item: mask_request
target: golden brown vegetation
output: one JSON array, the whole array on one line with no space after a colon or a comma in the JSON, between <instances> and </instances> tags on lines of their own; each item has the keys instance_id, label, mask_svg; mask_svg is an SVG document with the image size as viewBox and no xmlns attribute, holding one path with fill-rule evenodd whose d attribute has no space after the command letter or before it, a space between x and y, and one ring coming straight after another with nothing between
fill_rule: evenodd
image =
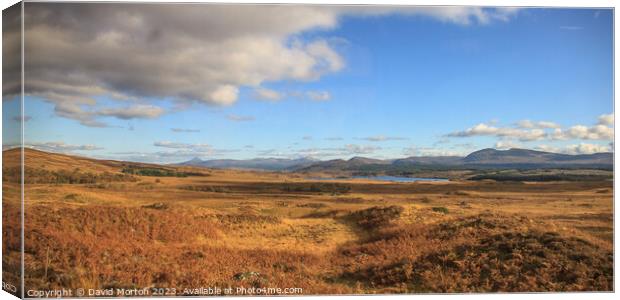
<instances>
[{"instance_id":1,"label":"golden brown vegetation","mask_svg":"<svg viewBox=\"0 0 620 300\"><path fill-rule=\"evenodd\" d=\"M365 180L340 180L336 182L313 182L295 174L183 168L173 171L206 174L210 176L147 176L132 174L136 181L108 181L79 184L27 184L25 194L25 265L26 289L132 287L174 287L178 289L210 286L227 287L300 287L307 294L438 292L508 291L608 291L613 289L613 262L612 181L525 183L521 182L467 181L425 183L388 183ZM34 166L46 165L56 173L70 167L96 174L123 174L129 163L91 160L31 151L26 154L26 164ZM4 228L19 228L18 219L9 217ZM6 211L16 212L17 203L2 203ZM17 245L10 241L3 251ZM5 184L5 193L13 189Z\"/></svg>"}]
</instances>

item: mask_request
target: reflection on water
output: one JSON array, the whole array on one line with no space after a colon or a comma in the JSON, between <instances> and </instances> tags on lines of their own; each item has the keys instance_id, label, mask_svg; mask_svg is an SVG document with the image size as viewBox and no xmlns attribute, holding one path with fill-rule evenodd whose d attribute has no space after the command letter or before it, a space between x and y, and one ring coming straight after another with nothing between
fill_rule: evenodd
<instances>
[{"instance_id":1,"label":"reflection on water","mask_svg":"<svg viewBox=\"0 0 620 300\"><path fill-rule=\"evenodd\" d=\"M350 177L337 177L333 178L327 177L314 177L308 179L315 180L337 180L358 179L362 179L382 181L393 182L406 182L429 181L448 181L448 179L440 178L425 178L411 177L389 176L354 176Z\"/></svg>"}]
</instances>

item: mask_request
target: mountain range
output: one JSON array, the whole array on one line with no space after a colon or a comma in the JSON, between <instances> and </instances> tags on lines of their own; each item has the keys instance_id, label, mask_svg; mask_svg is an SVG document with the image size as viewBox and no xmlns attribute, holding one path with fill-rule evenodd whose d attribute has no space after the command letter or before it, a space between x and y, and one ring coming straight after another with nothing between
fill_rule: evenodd
<instances>
[{"instance_id":1,"label":"mountain range","mask_svg":"<svg viewBox=\"0 0 620 300\"><path fill-rule=\"evenodd\" d=\"M202 160L198 158L193 159L176 165L189 166L194 166L223 169L239 169L262 170L272 171L293 170L309 166L320 161L307 158L291 159L269 158L259 158L244 160L225 159L211 160Z\"/></svg>"},{"instance_id":2,"label":"mountain range","mask_svg":"<svg viewBox=\"0 0 620 300\"><path fill-rule=\"evenodd\" d=\"M522 168L526 169L535 168L602 168L609 169L613 167L613 153L603 153L572 155L514 148L506 150L498 150L489 148L473 152L466 156L415 156L399 159L385 160L361 157L354 157L348 160L338 159L323 161L306 158L292 159L270 158L259 158L244 160L223 159L219 160L203 160L196 158L176 165L193 166L227 169L246 169L276 171L290 171L313 172L376 170L402 169L418 167L465 168Z\"/></svg>"}]
</instances>

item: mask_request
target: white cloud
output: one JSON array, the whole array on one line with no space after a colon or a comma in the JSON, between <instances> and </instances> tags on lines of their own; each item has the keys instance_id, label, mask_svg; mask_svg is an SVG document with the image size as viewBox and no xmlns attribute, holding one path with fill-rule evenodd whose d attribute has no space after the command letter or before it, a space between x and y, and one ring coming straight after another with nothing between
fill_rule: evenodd
<instances>
[{"instance_id":1,"label":"white cloud","mask_svg":"<svg viewBox=\"0 0 620 300\"><path fill-rule=\"evenodd\" d=\"M233 104L237 100L238 94L238 87L231 85L222 85L215 88L209 95L209 99L201 99L205 102L224 106Z\"/></svg>"},{"instance_id":2,"label":"white cloud","mask_svg":"<svg viewBox=\"0 0 620 300\"><path fill-rule=\"evenodd\" d=\"M498 149L502 149L502 150L514 148L520 148L524 147L520 144L513 141L507 140L501 140L497 142L496 141L495 148Z\"/></svg>"},{"instance_id":3,"label":"white cloud","mask_svg":"<svg viewBox=\"0 0 620 300\"><path fill-rule=\"evenodd\" d=\"M614 136L614 130L613 128L598 124L590 127L582 125L576 125L571 127L567 130L563 131L555 131L553 137L556 139L562 140L567 139L598 140L613 140Z\"/></svg>"},{"instance_id":4,"label":"white cloud","mask_svg":"<svg viewBox=\"0 0 620 300\"><path fill-rule=\"evenodd\" d=\"M90 144L82 145L77 145L67 144L61 141L56 142L39 142L29 143L24 146L26 147L33 148L38 150L54 152L67 153L74 151L91 151L100 150L104 148L94 145Z\"/></svg>"},{"instance_id":5,"label":"white cloud","mask_svg":"<svg viewBox=\"0 0 620 300\"><path fill-rule=\"evenodd\" d=\"M566 129L561 128L557 123L548 121L541 121L535 122L528 120L522 120L516 123L515 127L499 127L491 125L485 123L481 123L462 131L458 131L447 134L446 137L462 137L485 136L491 136L501 138L504 142L512 139L524 142L534 141L547 139L548 140L567 140L571 139L584 140L613 140L614 136L614 128L607 125L613 124L613 114L599 116L597 125L590 126L582 125L575 125Z\"/></svg>"},{"instance_id":6,"label":"white cloud","mask_svg":"<svg viewBox=\"0 0 620 300\"><path fill-rule=\"evenodd\" d=\"M255 119L255 117L251 116L240 116L242 115L229 114L228 116L227 114L227 119L228 119L232 121L239 122L254 121Z\"/></svg>"},{"instance_id":7,"label":"white cloud","mask_svg":"<svg viewBox=\"0 0 620 300\"><path fill-rule=\"evenodd\" d=\"M539 129L552 129L558 128L562 127L558 124L553 122L547 121L541 121L535 122L528 120L522 120L518 122L517 121L517 126L521 128L528 129L538 128Z\"/></svg>"},{"instance_id":8,"label":"white cloud","mask_svg":"<svg viewBox=\"0 0 620 300\"><path fill-rule=\"evenodd\" d=\"M150 105L134 105L129 107L117 108L107 108L96 112L97 115L104 116L112 116L121 119L126 120L140 118L151 119L156 118L160 116L164 113L164 109L156 106Z\"/></svg>"},{"instance_id":9,"label":"white cloud","mask_svg":"<svg viewBox=\"0 0 620 300\"><path fill-rule=\"evenodd\" d=\"M573 144L562 147L548 145L544 144L536 146L535 149L548 152L568 154L574 155L581 154L589 154L607 152L611 152L613 148L610 144L606 145L593 144L589 143L580 143L578 144Z\"/></svg>"},{"instance_id":10,"label":"white cloud","mask_svg":"<svg viewBox=\"0 0 620 300\"><path fill-rule=\"evenodd\" d=\"M463 131L459 131L451 133L446 136L451 137L461 137L484 136L494 136L504 138L512 138L517 139L521 141L528 141L539 140L545 138L546 134L544 130L536 128L527 130L523 129L503 127L497 127L485 124L486 123L481 123L474 126Z\"/></svg>"},{"instance_id":11,"label":"white cloud","mask_svg":"<svg viewBox=\"0 0 620 300\"><path fill-rule=\"evenodd\" d=\"M517 126L521 128L534 128L535 126L533 122L529 120L522 120L518 122L517 121Z\"/></svg>"},{"instance_id":12,"label":"white cloud","mask_svg":"<svg viewBox=\"0 0 620 300\"><path fill-rule=\"evenodd\" d=\"M614 113L610 113L612 114L604 114L598 117L598 124L602 125L613 126L614 124Z\"/></svg>"},{"instance_id":13,"label":"white cloud","mask_svg":"<svg viewBox=\"0 0 620 300\"><path fill-rule=\"evenodd\" d=\"M552 129L556 128L560 128L561 126L558 124L553 122L547 121L540 121L538 122L537 123L537 128L552 128Z\"/></svg>"},{"instance_id":14,"label":"white cloud","mask_svg":"<svg viewBox=\"0 0 620 300\"><path fill-rule=\"evenodd\" d=\"M607 145L590 144L586 143L581 143L579 144L571 145L567 146L566 151L567 154L590 154L604 152L610 152L611 150L609 146Z\"/></svg>"},{"instance_id":15,"label":"white cloud","mask_svg":"<svg viewBox=\"0 0 620 300\"><path fill-rule=\"evenodd\" d=\"M466 137L480 135L493 135L497 133L499 129L496 127L482 123L480 123L476 125L463 131L456 132L448 134L448 136L455 137Z\"/></svg>"},{"instance_id":16,"label":"white cloud","mask_svg":"<svg viewBox=\"0 0 620 300\"><path fill-rule=\"evenodd\" d=\"M263 88L258 88L254 90L255 98L262 100L270 101L275 102L279 101L283 98L282 94L274 90Z\"/></svg>"}]
</instances>

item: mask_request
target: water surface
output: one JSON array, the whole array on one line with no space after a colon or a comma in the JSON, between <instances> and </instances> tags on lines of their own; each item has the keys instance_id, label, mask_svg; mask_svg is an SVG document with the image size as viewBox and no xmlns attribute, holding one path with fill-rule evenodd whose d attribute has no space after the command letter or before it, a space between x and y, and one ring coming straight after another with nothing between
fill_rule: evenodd
<instances>
[{"instance_id":1,"label":"water surface","mask_svg":"<svg viewBox=\"0 0 620 300\"><path fill-rule=\"evenodd\" d=\"M448 181L448 179L440 178L428 178L412 177L390 176L353 176L351 177L318 177L308 178L314 180L337 180L358 179L362 179L382 181L391 182L406 182L429 181Z\"/></svg>"}]
</instances>

